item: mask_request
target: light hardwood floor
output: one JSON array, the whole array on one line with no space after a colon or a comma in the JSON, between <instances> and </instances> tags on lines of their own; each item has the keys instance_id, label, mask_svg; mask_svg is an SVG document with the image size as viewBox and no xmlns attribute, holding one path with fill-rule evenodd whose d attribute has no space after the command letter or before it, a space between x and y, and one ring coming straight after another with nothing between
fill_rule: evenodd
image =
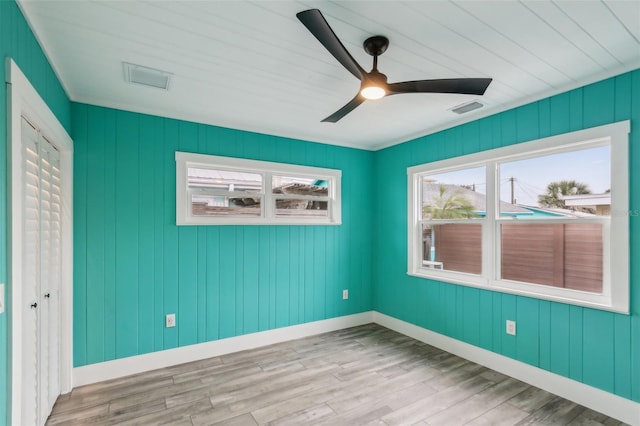
<instances>
[{"instance_id":1,"label":"light hardwood floor","mask_svg":"<svg viewBox=\"0 0 640 426\"><path fill-rule=\"evenodd\" d=\"M523 425L543 424L566 425L622 425L618 421L564 399L375 324L362 326L190 363L78 388L58 399L47 424L111 425L115 424L238 425Z\"/></svg>"}]
</instances>

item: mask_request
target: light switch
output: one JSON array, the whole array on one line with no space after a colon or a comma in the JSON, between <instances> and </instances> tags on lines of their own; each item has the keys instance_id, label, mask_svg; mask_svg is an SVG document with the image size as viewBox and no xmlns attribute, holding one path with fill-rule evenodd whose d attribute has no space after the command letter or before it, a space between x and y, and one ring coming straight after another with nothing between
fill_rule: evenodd
<instances>
[{"instance_id":1,"label":"light switch","mask_svg":"<svg viewBox=\"0 0 640 426\"><path fill-rule=\"evenodd\" d=\"M176 319L175 314L167 314L165 318L165 324L166 328L171 328L176 326Z\"/></svg>"},{"instance_id":2,"label":"light switch","mask_svg":"<svg viewBox=\"0 0 640 426\"><path fill-rule=\"evenodd\" d=\"M4 313L5 309L5 294L4 290L5 286L4 284L0 284L0 314Z\"/></svg>"}]
</instances>

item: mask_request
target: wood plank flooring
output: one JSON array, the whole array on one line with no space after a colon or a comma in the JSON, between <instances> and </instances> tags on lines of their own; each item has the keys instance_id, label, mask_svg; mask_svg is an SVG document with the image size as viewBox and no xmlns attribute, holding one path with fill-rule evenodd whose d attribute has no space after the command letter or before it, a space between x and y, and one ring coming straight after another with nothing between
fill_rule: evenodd
<instances>
[{"instance_id":1,"label":"wood plank flooring","mask_svg":"<svg viewBox=\"0 0 640 426\"><path fill-rule=\"evenodd\" d=\"M362 326L162 369L79 388L58 398L47 425L225 425L229 426L282 425L529 425L545 424L562 425L622 425L620 422L567 400L375 324Z\"/></svg>"}]
</instances>

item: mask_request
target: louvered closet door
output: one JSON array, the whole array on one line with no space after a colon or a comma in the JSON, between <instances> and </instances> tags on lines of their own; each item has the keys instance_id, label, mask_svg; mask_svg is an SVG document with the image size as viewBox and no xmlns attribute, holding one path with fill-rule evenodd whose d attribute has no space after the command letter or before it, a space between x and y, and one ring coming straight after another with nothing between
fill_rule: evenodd
<instances>
[{"instance_id":1,"label":"louvered closet door","mask_svg":"<svg viewBox=\"0 0 640 426\"><path fill-rule=\"evenodd\" d=\"M61 274L61 177L58 153L51 143L23 118L22 124L24 197L23 202L23 289L24 305L22 310L23 330L23 361L22 382L23 388L22 423L26 425L40 425L44 424L60 392L59 345L60 327L59 294Z\"/></svg>"},{"instance_id":2,"label":"louvered closet door","mask_svg":"<svg viewBox=\"0 0 640 426\"><path fill-rule=\"evenodd\" d=\"M23 199L23 237L22 293L23 297L22 316L22 337L23 341L22 360L22 412L21 418L24 425L38 425L38 398L39 376L38 344L39 322L38 308L39 303L40 235L40 191L38 133L27 121L22 119L22 155Z\"/></svg>"},{"instance_id":3,"label":"louvered closet door","mask_svg":"<svg viewBox=\"0 0 640 426\"><path fill-rule=\"evenodd\" d=\"M44 422L50 413L56 398L59 394L59 324L58 295L60 280L60 254L61 250L60 225L60 173L58 152L46 138L40 135L39 145L40 161L40 271L40 291L41 309L39 313L40 325L39 348L40 373L39 402L39 417Z\"/></svg>"}]
</instances>

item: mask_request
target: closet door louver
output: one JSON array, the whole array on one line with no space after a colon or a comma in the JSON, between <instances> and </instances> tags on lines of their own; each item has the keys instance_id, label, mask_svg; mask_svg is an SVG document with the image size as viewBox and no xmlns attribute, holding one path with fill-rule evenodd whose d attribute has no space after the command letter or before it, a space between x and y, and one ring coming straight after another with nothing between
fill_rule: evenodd
<instances>
[{"instance_id":1,"label":"closet door louver","mask_svg":"<svg viewBox=\"0 0 640 426\"><path fill-rule=\"evenodd\" d=\"M39 381L38 343L39 321L38 300L40 257L39 249L40 243L40 194L38 132L23 118L22 123L22 174L24 188L23 195L23 264L22 268L23 296L24 306L20 307L22 314L22 337L23 341L22 378L23 394L22 413L21 417L23 424L38 425L38 393Z\"/></svg>"},{"instance_id":2,"label":"closet door louver","mask_svg":"<svg viewBox=\"0 0 640 426\"><path fill-rule=\"evenodd\" d=\"M49 266L48 292L44 294L48 312L48 370L48 387L46 404L44 405L46 414L50 413L60 391L60 307L59 302L61 281L62 247L62 207L60 154L51 144L47 143L50 148L48 152L48 162L50 183L49 188L49 243L50 247Z\"/></svg>"}]
</instances>

